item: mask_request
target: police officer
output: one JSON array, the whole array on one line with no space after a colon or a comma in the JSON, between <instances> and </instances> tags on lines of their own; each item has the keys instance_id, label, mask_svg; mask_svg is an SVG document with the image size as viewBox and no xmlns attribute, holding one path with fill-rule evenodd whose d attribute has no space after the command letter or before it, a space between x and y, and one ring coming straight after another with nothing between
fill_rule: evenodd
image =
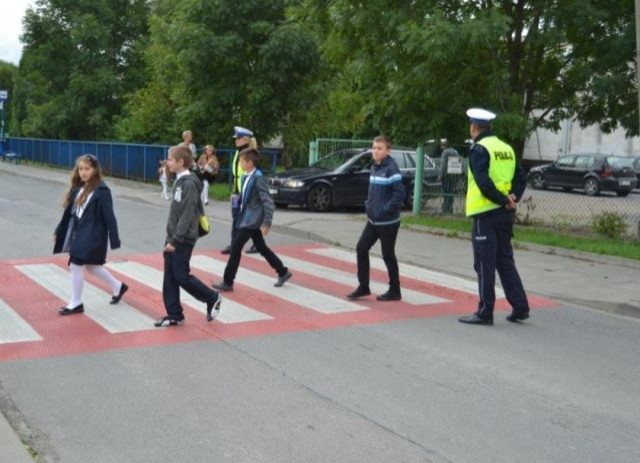
<instances>
[{"instance_id":1,"label":"police officer","mask_svg":"<svg viewBox=\"0 0 640 463\"><path fill-rule=\"evenodd\" d=\"M497 115L483 109L473 108L467 111L470 121L470 134L474 142L469 152L468 183L466 202L466 215L473 218L472 238L474 257L474 268L478 276L479 302L477 312L459 319L462 323L482 325L493 325L493 313L495 301L495 271L497 270L508 301L512 307L512 312L506 319L515 323L529 318L529 304L513 258L512 238L515 206L525 190L526 180L518 164L513 148L493 134L491 122Z\"/></svg>"},{"instance_id":2,"label":"police officer","mask_svg":"<svg viewBox=\"0 0 640 463\"><path fill-rule=\"evenodd\" d=\"M235 126L233 136L236 147L236 151L231 164L232 176L233 176L231 200L232 216L232 228L231 232L232 242L237 232L236 226L240 208L240 194L243 175L246 173L239 164L239 153L246 148L250 148L257 149L257 143L253 132L249 129L239 126ZM231 245L229 245L220 252L223 254L230 254L231 249ZM250 249L245 252L249 253L258 253L254 243Z\"/></svg>"}]
</instances>

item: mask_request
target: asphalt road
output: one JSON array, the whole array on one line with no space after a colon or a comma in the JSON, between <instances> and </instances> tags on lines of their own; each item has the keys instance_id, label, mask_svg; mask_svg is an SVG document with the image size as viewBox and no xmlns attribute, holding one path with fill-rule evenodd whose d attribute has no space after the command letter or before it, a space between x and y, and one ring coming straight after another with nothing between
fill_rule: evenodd
<instances>
[{"instance_id":1,"label":"asphalt road","mask_svg":"<svg viewBox=\"0 0 640 463\"><path fill-rule=\"evenodd\" d=\"M560 462L567 463L640 461L640 326L637 321L577 307L559 306L537 311L530 322L517 326L501 321L491 328L463 326L451 315L282 334L244 336L80 354L0 362L0 408L23 439L39 453L41 460L67 463L218 462ZM49 256L51 249L51 232L59 217L64 188L59 185L0 173L0 260ZM128 191L126 197L120 196L117 184L113 189L124 248L110 256L160 252L167 209L141 201ZM199 246L222 247L228 236L228 223L215 221L213 237ZM299 244L305 241L274 233L267 238L270 244Z\"/></svg>"}]
</instances>

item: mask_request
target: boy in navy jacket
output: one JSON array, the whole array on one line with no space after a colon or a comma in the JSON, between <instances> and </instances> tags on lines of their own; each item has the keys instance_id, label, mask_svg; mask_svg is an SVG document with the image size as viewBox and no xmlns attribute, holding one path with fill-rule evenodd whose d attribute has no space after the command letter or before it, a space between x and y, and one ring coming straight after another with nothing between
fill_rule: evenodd
<instances>
[{"instance_id":1,"label":"boy in navy jacket","mask_svg":"<svg viewBox=\"0 0 640 463\"><path fill-rule=\"evenodd\" d=\"M389 276L389 288L387 292L377 296L377 300L384 301L396 301L401 299L398 263L395 254L395 245L400 223L400 211L404 202L405 192L399 167L394 160L390 157L391 143L387 137L379 136L374 138L372 148L373 165L371 171L368 195L365 205L368 221L363 231L356 247L359 285L353 292L347 295L347 299L357 299L371 294L369 286L370 274L369 251L376 241L380 239L383 257Z\"/></svg>"}]
</instances>

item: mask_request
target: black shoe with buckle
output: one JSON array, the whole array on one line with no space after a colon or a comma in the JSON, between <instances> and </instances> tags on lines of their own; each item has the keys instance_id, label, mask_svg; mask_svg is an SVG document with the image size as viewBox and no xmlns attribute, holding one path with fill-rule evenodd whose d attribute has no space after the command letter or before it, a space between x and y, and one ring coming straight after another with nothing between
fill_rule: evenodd
<instances>
[{"instance_id":1,"label":"black shoe with buckle","mask_svg":"<svg viewBox=\"0 0 640 463\"><path fill-rule=\"evenodd\" d=\"M521 321L523 321L529 318L529 313L528 311L524 312L519 312L513 311L511 314L506 317L506 320L513 323L517 323Z\"/></svg>"},{"instance_id":2,"label":"black shoe with buckle","mask_svg":"<svg viewBox=\"0 0 640 463\"><path fill-rule=\"evenodd\" d=\"M486 325L490 326L493 325L493 318L483 318L475 313L470 315L461 317L459 318L459 322L467 324L480 325Z\"/></svg>"},{"instance_id":3,"label":"black shoe with buckle","mask_svg":"<svg viewBox=\"0 0 640 463\"><path fill-rule=\"evenodd\" d=\"M111 302L109 303L113 305L118 303L126 292L128 291L129 287L123 282L119 291L118 295L114 296L112 296Z\"/></svg>"},{"instance_id":4,"label":"black shoe with buckle","mask_svg":"<svg viewBox=\"0 0 640 463\"><path fill-rule=\"evenodd\" d=\"M283 286L285 282L289 280L292 276L292 273L289 271L287 271L286 274L279 276L278 275L277 281L274 285L275 287L279 287Z\"/></svg>"},{"instance_id":5,"label":"black shoe with buckle","mask_svg":"<svg viewBox=\"0 0 640 463\"><path fill-rule=\"evenodd\" d=\"M366 288L359 287L357 288L346 296L347 298L352 300L357 299L361 297L367 296L371 294L370 289Z\"/></svg>"},{"instance_id":6,"label":"black shoe with buckle","mask_svg":"<svg viewBox=\"0 0 640 463\"><path fill-rule=\"evenodd\" d=\"M224 281L220 281L220 282L212 284L212 286L215 290L223 292L229 292L233 291L233 284L228 284Z\"/></svg>"},{"instance_id":7,"label":"black shoe with buckle","mask_svg":"<svg viewBox=\"0 0 640 463\"><path fill-rule=\"evenodd\" d=\"M172 326L178 326L183 324L184 323L184 319L180 320L173 319L167 316L166 316L157 320L154 324L155 327Z\"/></svg>"},{"instance_id":8,"label":"black shoe with buckle","mask_svg":"<svg viewBox=\"0 0 640 463\"><path fill-rule=\"evenodd\" d=\"M397 301L401 300L401 293L392 291L391 292L390 290L386 292L377 296L376 299L379 301Z\"/></svg>"},{"instance_id":9,"label":"black shoe with buckle","mask_svg":"<svg viewBox=\"0 0 640 463\"><path fill-rule=\"evenodd\" d=\"M219 252L221 252L221 254L226 255L230 254L231 250L231 246L228 246Z\"/></svg>"},{"instance_id":10,"label":"black shoe with buckle","mask_svg":"<svg viewBox=\"0 0 640 463\"><path fill-rule=\"evenodd\" d=\"M218 294L216 299L208 303L207 304L207 313L206 318L207 322L214 320L219 314L221 306L222 297Z\"/></svg>"},{"instance_id":11,"label":"black shoe with buckle","mask_svg":"<svg viewBox=\"0 0 640 463\"><path fill-rule=\"evenodd\" d=\"M82 303L77 306L73 308L64 307L60 308L58 312L59 312L60 315L67 315L83 313L84 312L84 308L83 303Z\"/></svg>"},{"instance_id":12,"label":"black shoe with buckle","mask_svg":"<svg viewBox=\"0 0 640 463\"><path fill-rule=\"evenodd\" d=\"M249 249L244 252L247 254L252 254L259 253L255 245L252 245Z\"/></svg>"}]
</instances>

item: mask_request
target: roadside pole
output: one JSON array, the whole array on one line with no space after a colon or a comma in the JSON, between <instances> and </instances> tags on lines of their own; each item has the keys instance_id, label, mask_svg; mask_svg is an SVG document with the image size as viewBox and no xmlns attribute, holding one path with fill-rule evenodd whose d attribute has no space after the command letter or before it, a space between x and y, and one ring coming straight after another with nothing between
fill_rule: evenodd
<instances>
[{"instance_id":1,"label":"roadside pole","mask_svg":"<svg viewBox=\"0 0 640 463\"><path fill-rule=\"evenodd\" d=\"M416 172L414 180L413 212L413 215L417 215L421 212L422 206L422 192L424 172L424 154L425 156L424 146L421 145L417 147L417 153Z\"/></svg>"},{"instance_id":2,"label":"roadside pole","mask_svg":"<svg viewBox=\"0 0 640 463\"><path fill-rule=\"evenodd\" d=\"M637 87L636 88L638 96L638 120L639 124L638 129L640 135L640 0L635 0L635 15L636 37L636 77L637 81L636 83ZM640 230L640 223L639 228Z\"/></svg>"}]
</instances>

